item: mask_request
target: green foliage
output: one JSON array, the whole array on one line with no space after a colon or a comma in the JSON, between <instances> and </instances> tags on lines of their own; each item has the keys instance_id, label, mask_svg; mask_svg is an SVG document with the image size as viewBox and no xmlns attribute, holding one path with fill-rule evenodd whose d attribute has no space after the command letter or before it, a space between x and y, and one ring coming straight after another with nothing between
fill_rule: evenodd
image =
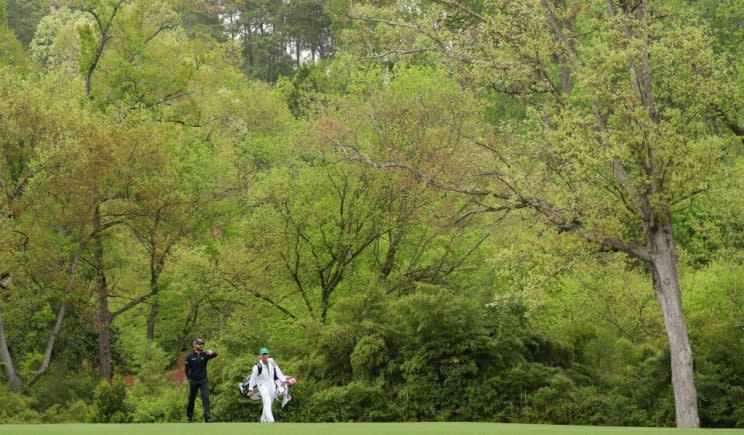
<instances>
[{"instance_id":1,"label":"green foliage","mask_svg":"<svg viewBox=\"0 0 744 435\"><path fill-rule=\"evenodd\" d=\"M85 15L78 11L66 8L60 8L53 11L41 19L37 27L33 38L28 45L32 58L39 63L47 67L60 66L74 72L80 68L81 46L81 38L85 28L89 29L90 24Z\"/></svg>"},{"instance_id":2,"label":"green foliage","mask_svg":"<svg viewBox=\"0 0 744 435\"><path fill-rule=\"evenodd\" d=\"M229 4L221 12L229 17L229 21L223 32L234 40L236 35L242 36L237 43L240 53L241 68L251 77L271 82L275 81L281 76L291 76L305 57L325 59L331 54L333 41L329 33L330 20L324 9L323 3L311 0L300 0L282 3L263 0Z\"/></svg>"},{"instance_id":3,"label":"green foliage","mask_svg":"<svg viewBox=\"0 0 744 435\"><path fill-rule=\"evenodd\" d=\"M744 415L739 404L744 396L744 364L739 356L744 350L744 330L739 320L726 320L711 310L699 312L690 319L693 338L698 344L695 349L698 359L697 381L700 385L700 392L702 407L701 420L704 425L710 427L744 427Z\"/></svg>"},{"instance_id":4,"label":"green foliage","mask_svg":"<svg viewBox=\"0 0 744 435\"><path fill-rule=\"evenodd\" d=\"M392 406L382 385L372 385L362 382L352 382L342 387L331 387L313 394L311 399L314 405L312 420L322 422L382 421L389 421L393 419L395 414L391 410Z\"/></svg>"},{"instance_id":5,"label":"green foliage","mask_svg":"<svg viewBox=\"0 0 744 435\"><path fill-rule=\"evenodd\" d=\"M38 412L32 409L34 402L32 398L10 391L6 385L2 385L2 389L0 389L0 421L2 424L23 423L40 423L42 419Z\"/></svg>"},{"instance_id":6,"label":"green foliage","mask_svg":"<svg viewBox=\"0 0 744 435\"><path fill-rule=\"evenodd\" d=\"M489 421L625 426L673 426L675 411L664 326L644 261L611 251L603 241L642 242L650 216L673 226L684 305L692 339L702 424L711 427L744 427L743 253L744 160L734 124L742 125L741 2L667 0L653 3L646 19L620 13L612 17L605 2L491 1L453 7L457 2L236 1L96 0L57 2L0 0L0 312L12 365L25 384L42 368L49 338L64 302L66 310L46 371L20 394L0 387L0 423L182 422L188 391L178 379L182 357L196 335L220 353L210 364L211 411L217 421L256 421L262 405L239 396L235 384L251 371L257 348L268 346L284 371L300 380L286 409L276 409L277 420L298 422ZM640 96L644 62L649 63L654 109ZM569 42L552 36L547 5L551 6ZM108 350L115 380L100 382ZM627 191L642 192L649 210L628 198ZM104 40L97 19L111 20ZM619 167L627 172L628 183L617 182ZM99 346L105 333L112 335L109 347ZM84 78L92 65L90 96ZM31 73L27 55L39 64Z\"/></svg>"},{"instance_id":7,"label":"green foliage","mask_svg":"<svg viewBox=\"0 0 744 435\"><path fill-rule=\"evenodd\" d=\"M28 46L34 36L38 24L43 17L48 13L50 6L46 0L6 0L7 18L9 27L13 30L19 40L24 46Z\"/></svg>"},{"instance_id":8,"label":"green foliage","mask_svg":"<svg viewBox=\"0 0 744 435\"><path fill-rule=\"evenodd\" d=\"M323 109L328 103L329 98L328 79L324 73L322 67L310 66L303 65L296 71L291 80L285 77L283 77L277 81L276 88L283 94L287 101L287 105L296 117L306 117L315 113Z\"/></svg>"},{"instance_id":9,"label":"green foliage","mask_svg":"<svg viewBox=\"0 0 744 435\"><path fill-rule=\"evenodd\" d=\"M14 66L24 68L28 67L28 61L27 56L24 52L21 44L8 26L7 5L5 0L0 1L0 67L7 66Z\"/></svg>"},{"instance_id":10,"label":"green foliage","mask_svg":"<svg viewBox=\"0 0 744 435\"><path fill-rule=\"evenodd\" d=\"M179 422L183 421L186 398L189 392L184 388L161 388L155 391L150 390L140 382L137 382L127 399L126 403L128 409L132 409L131 418L131 422L138 423L150 423Z\"/></svg>"},{"instance_id":11,"label":"green foliage","mask_svg":"<svg viewBox=\"0 0 744 435\"><path fill-rule=\"evenodd\" d=\"M89 421L93 423L126 423L131 421L131 416L128 408L125 403L126 391L126 385L119 379L110 384L103 380L96 388L93 403L93 407L89 416Z\"/></svg>"},{"instance_id":12,"label":"green foliage","mask_svg":"<svg viewBox=\"0 0 744 435\"><path fill-rule=\"evenodd\" d=\"M42 415L44 423L56 424L65 423L71 423L88 421L88 416L91 411L91 405L88 405L84 400L79 399L71 403L67 407L63 407L58 404L53 405L47 408Z\"/></svg>"}]
</instances>

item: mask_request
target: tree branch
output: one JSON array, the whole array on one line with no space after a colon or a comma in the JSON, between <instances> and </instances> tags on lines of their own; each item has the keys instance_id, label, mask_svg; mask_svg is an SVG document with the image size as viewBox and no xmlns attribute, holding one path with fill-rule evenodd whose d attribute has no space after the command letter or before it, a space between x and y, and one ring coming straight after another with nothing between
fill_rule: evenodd
<instances>
[{"instance_id":1,"label":"tree branch","mask_svg":"<svg viewBox=\"0 0 744 435\"><path fill-rule=\"evenodd\" d=\"M113 312L108 313L107 320L112 320L116 317L134 307L143 302L149 298L157 293L158 289L157 288L152 290L148 293L140 296L137 298L132 300L119 309Z\"/></svg>"},{"instance_id":2,"label":"tree branch","mask_svg":"<svg viewBox=\"0 0 744 435\"><path fill-rule=\"evenodd\" d=\"M92 91L91 86L92 76L105 49L105 45L109 38L109 29L120 7L124 2L124 0L118 0L113 9L110 17L105 25L103 24L95 10L91 8L84 8L83 10L91 14L95 20L101 33L97 49L86 72L85 80L86 94L90 100L92 97Z\"/></svg>"},{"instance_id":3,"label":"tree branch","mask_svg":"<svg viewBox=\"0 0 744 435\"><path fill-rule=\"evenodd\" d=\"M738 137L742 138L743 143L744 141L744 126L741 125L727 115L720 106L714 104L713 108L715 115L720 118L724 125L728 128Z\"/></svg>"},{"instance_id":4,"label":"tree branch","mask_svg":"<svg viewBox=\"0 0 744 435\"><path fill-rule=\"evenodd\" d=\"M242 282L236 275L232 275L227 281L233 285L233 286L242 288L247 291L251 294L256 298L264 301L270 304L270 305L289 317L294 320L298 320L297 316L292 313L287 309L275 301L271 298L249 287Z\"/></svg>"},{"instance_id":5,"label":"tree branch","mask_svg":"<svg viewBox=\"0 0 744 435\"><path fill-rule=\"evenodd\" d=\"M54 345L61 328L63 320L65 316L67 307L67 302L63 301L57 315L57 319L48 339L48 341L42 364L33 376L27 381L26 385L29 387L33 385L47 370L50 364Z\"/></svg>"},{"instance_id":6,"label":"tree branch","mask_svg":"<svg viewBox=\"0 0 744 435\"><path fill-rule=\"evenodd\" d=\"M373 162L366 154L359 153L352 147L343 145L340 147L346 159L352 161L360 161L376 169L382 169L393 168L404 169L420 181L426 184L445 190L452 191L474 196L491 196L502 197L489 190L468 188L440 181L424 173L417 168L411 165L395 161L382 163ZM349 150L353 150L353 153L349 153Z\"/></svg>"}]
</instances>

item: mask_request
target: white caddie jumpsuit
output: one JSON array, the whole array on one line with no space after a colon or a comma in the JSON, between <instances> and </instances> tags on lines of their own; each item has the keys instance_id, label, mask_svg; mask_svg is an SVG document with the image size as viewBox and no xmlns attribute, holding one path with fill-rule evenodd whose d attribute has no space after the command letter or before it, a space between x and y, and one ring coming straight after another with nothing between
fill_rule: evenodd
<instances>
[{"instance_id":1,"label":"white caddie jumpsuit","mask_svg":"<svg viewBox=\"0 0 744 435\"><path fill-rule=\"evenodd\" d=\"M272 410L272 406L273 402L281 392L280 384L284 381L284 375L276 364L273 358L269 358L267 362L259 361L253 368L249 383L248 390L258 391L263 403L263 411L261 417L260 422L265 423L273 423L274 421ZM262 369L260 375L258 372L258 364L262 364Z\"/></svg>"}]
</instances>

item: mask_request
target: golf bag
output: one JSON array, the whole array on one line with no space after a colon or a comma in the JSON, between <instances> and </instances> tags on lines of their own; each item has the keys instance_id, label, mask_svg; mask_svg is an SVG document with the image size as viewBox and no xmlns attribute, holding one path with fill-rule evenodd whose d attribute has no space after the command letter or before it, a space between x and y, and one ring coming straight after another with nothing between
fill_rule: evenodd
<instances>
[{"instance_id":1,"label":"golf bag","mask_svg":"<svg viewBox=\"0 0 744 435\"><path fill-rule=\"evenodd\" d=\"M290 375L285 375L283 381L287 387L278 392L282 397L282 407L284 407L291 398L290 392L290 388L295 386L297 381L295 377ZM246 398L249 398L255 401L261 400L260 390L256 389L254 390L254 394L252 396L248 396L248 391L251 375L247 375L238 385L240 395ZM259 375L262 368L259 363L258 368ZM275 374L275 382L281 382Z\"/></svg>"},{"instance_id":2,"label":"golf bag","mask_svg":"<svg viewBox=\"0 0 744 435\"><path fill-rule=\"evenodd\" d=\"M248 394L249 382L251 375L247 375L238 385L240 395L246 398L249 398ZM258 394L254 394L253 399L254 400L258 400L258 398L260 398ZM254 393L258 393L257 391Z\"/></svg>"},{"instance_id":3,"label":"golf bag","mask_svg":"<svg viewBox=\"0 0 744 435\"><path fill-rule=\"evenodd\" d=\"M239 391L241 396L255 400L260 400L260 393L258 390L254 391L254 395L252 397L248 396L249 382L250 382L251 374L244 377L243 381L238 384ZM260 375L262 371L263 367L260 362L255 365L258 375ZM276 373L276 366L272 359L271 363L274 367L274 380L275 382L279 381L278 377Z\"/></svg>"}]
</instances>

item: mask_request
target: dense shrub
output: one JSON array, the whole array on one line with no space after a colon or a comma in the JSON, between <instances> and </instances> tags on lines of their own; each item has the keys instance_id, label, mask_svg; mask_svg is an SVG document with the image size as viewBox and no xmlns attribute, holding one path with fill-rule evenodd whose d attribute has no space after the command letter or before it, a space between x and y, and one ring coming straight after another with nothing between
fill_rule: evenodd
<instances>
[{"instance_id":1,"label":"dense shrub","mask_svg":"<svg viewBox=\"0 0 744 435\"><path fill-rule=\"evenodd\" d=\"M93 408L89 417L90 422L95 423L124 423L132 420L125 402L126 394L126 385L120 380L116 380L110 384L103 380L96 389L93 404Z\"/></svg>"},{"instance_id":2,"label":"dense shrub","mask_svg":"<svg viewBox=\"0 0 744 435\"><path fill-rule=\"evenodd\" d=\"M30 397L15 393L9 390L8 386L4 384L0 386L0 424L25 423L38 423L42 421L41 416L32 407L34 404L34 399Z\"/></svg>"},{"instance_id":3,"label":"dense shrub","mask_svg":"<svg viewBox=\"0 0 744 435\"><path fill-rule=\"evenodd\" d=\"M179 422L185 420L185 411L186 407L188 390L185 388L165 387L160 389L156 392L148 389L141 381L137 381L127 397L126 404L126 409L131 409L131 422L139 423Z\"/></svg>"},{"instance_id":4,"label":"dense shrub","mask_svg":"<svg viewBox=\"0 0 744 435\"><path fill-rule=\"evenodd\" d=\"M341 300L339 314L329 326L309 325L306 344L276 358L284 370L300 379L286 408L274 407L277 421L308 422L376 421L486 421L627 426L674 426L674 402L670 385L669 354L663 339L637 344L616 337L601 328L585 329L560 343L540 331L527 319L527 309L519 301L508 299L487 305L442 287L422 286L408 295L391 301L375 291ZM121 381L98 384L90 401L74 397L87 392L54 393L68 382L53 382L59 373L42 380L30 396L0 390L0 422L69 422L86 420L96 422L179 422L185 418L188 384L174 385L165 375L168 357L155 343L139 347L130 363L138 373L133 388L127 389ZM744 427L744 362L744 332L735 320L722 319L716 313L704 311L689 315L690 332L696 356L696 368L702 424L711 427ZM257 357L243 345L232 345L210 364L212 414L216 421L258 421L262 404L239 396L236 385L250 370ZM43 406L33 397L45 391L72 399L66 403ZM239 337L231 337L230 342L240 343ZM200 414L199 397L195 413Z\"/></svg>"}]
</instances>

